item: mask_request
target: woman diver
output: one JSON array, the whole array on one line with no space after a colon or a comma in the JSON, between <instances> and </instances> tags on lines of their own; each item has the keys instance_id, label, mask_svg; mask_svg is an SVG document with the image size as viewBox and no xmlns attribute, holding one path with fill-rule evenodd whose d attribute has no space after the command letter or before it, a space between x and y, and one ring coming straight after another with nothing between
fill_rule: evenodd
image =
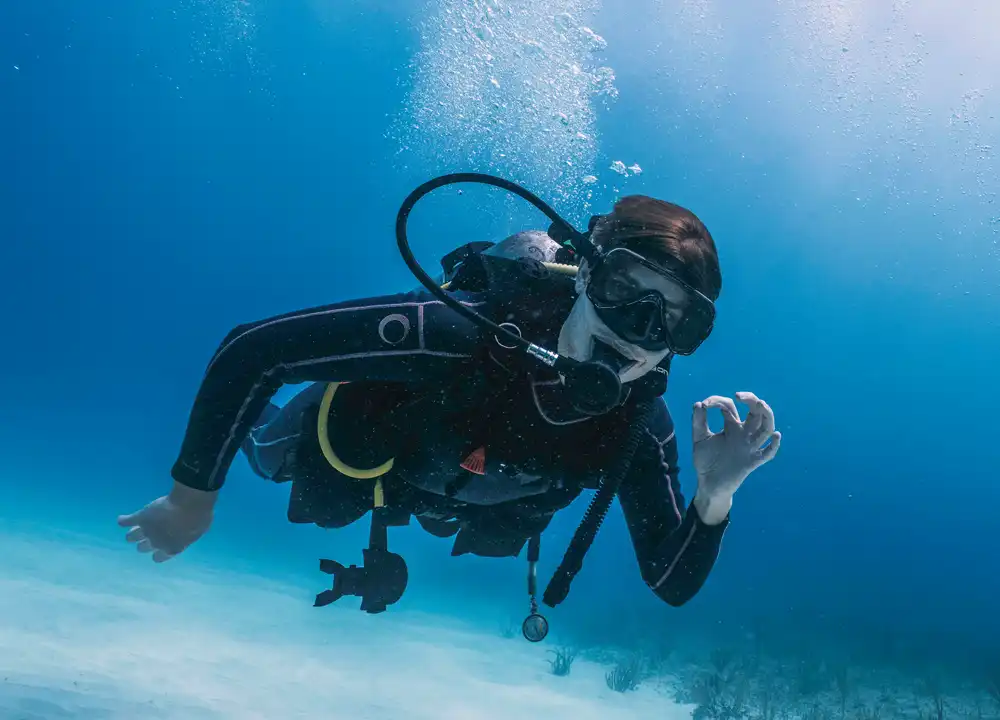
<instances>
[{"instance_id":1,"label":"woman diver","mask_svg":"<svg viewBox=\"0 0 1000 720\"><path fill-rule=\"evenodd\" d=\"M291 482L288 520L343 528L372 511L372 541L361 568L321 560L321 568L335 576L333 587L316 597L321 606L348 594L362 597L362 609L377 613L400 597L407 581L405 563L387 549L385 528L415 519L438 537L454 537L452 555L517 556L528 543L533 616L537 619L533 576L540 535L555 514L589 488L598 492L543 599L549 606L560 603L614 497L620 500L643 579L657 596L672 605L682 605L699 591L716 560L735 492L753 470L774 458L781 442L770 407L750 392L735 395L750 410L742 420L733 399L713 395L693 407L693 458L698 490L686 505L678 480L678 453L672 419L662 398L673 356L693 354L712 331L721 278L715 242L699 218L681 206L644 196L623 197L608 215L592 218L589 233L578 233L530 192L496 177L467 174L437 178L413 192L400 211L396 232L404 258L423 284L419 290L307 309L236 327L212 356L195 399L168 494L117 520L137 548L159 563L174 557L206 533L228 468L241 448L256 474L277 482ZM532 202L554 221L548 232L523 232L497 244L471 243L444 258L445 276L432 280L409 254L404 226L417 199L443 184L473 181L500 186ZM281 408L269 402L283 383L312 383ZM721 410L725 426L717 434L707 427L708 409ZM525 637L541 640L546 630L530 633L526 622Z\"/></svg>"}]
</instances>

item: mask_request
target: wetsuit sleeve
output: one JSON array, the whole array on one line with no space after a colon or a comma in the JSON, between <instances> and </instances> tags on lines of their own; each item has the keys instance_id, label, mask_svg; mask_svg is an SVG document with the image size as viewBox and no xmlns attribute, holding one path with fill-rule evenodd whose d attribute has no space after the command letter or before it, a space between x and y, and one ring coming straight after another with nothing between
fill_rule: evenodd
<instances>
[{"instance_id":1,"label":"wetsuit sleeve","mask_svg":"<svg viewBox=\"0 0 1000 720\"><path fill-rule=\"evenodd\" d=\"M299 311L236 327L228 334L210 361L193 404L180 452L171 474L177 482L203 491L220 488L237 450L268 401L284 383L377 380L393 382L431 382L459 377L468 370L479 343L480 332L477 326L423 290L347 302ZM455 298L473 307L479 304L476 297L456 293Z\"/></svg>"},{"instance_id":2,"label":"wetsuit sleeve","mask_svg":"<svg viewBox=\"0 0 1000 720\"><path fill-rule=\"evenodd\" d=\"M701 589L716 561L729 518L718 525L709 526L702 521L693 505L686 507L678 480L678 453L673 424L665 405L661 399L628 475L620 488L619 495L643 579L658 597L673 606L683 605Z\"/></svg>"}]
</instances>

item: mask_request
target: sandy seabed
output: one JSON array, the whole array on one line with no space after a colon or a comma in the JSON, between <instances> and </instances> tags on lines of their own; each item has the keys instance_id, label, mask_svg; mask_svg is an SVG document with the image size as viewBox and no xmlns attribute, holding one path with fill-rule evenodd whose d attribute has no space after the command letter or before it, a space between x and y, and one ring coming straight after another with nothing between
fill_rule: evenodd
<instances>
[{"instance_id":1,"label":"sandy seabed","mask_svg":"<svg viewBox=\"0 0 1000 720\"><path fill-rule=\"evenodd\" d=\"M122 718L182 718L188 720L215 718L350 718L354 720L483 720L538 717L547 719L610 720L656 717L660 720L690 718L692 707L676 704L652 684L626 694L614 693L605 684L607 667L579 658L566 678L550 674L547 650L436 616L400 611L370 617L352 607L311 608L309 589L272 583L267 578L199 565L185 558L158 567L126 546L105 544L86 537L0 529L0 718L7 720Z\"/></svg>"}]
</instances>

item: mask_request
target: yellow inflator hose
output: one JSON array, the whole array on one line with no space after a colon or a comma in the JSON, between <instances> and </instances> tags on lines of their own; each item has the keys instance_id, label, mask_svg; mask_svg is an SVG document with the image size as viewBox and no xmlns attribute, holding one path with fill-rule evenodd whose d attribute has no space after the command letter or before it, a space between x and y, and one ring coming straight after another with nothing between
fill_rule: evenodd
<instances>
[{"instance_id":1,"label":"yellow inflator hose","mask_svg":"<svg viewBox=\"0 0 1000 720\"><path fill-rule=\"evenodd\" d=\"M360 480L376 480L374 491L374 507L382 507L384 503L384 495L381 477L391 470L395 459L390 459L377 467L369 469L355 468L342 461L337 455L331 445L328 432L329 418L332 401L337 390L341 383L333 382L328 384L320 405L317 430L320 447L323 454L332 467L345 476Z\"/></svg>"}]
</instances>

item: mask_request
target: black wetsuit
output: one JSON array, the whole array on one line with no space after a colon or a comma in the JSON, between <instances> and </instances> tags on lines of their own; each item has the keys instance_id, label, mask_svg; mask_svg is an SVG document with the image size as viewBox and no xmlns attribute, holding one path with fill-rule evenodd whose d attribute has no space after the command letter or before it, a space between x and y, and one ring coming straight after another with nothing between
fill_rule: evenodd
<instances>
[{"instance_id":1,"label":"black wetsuit","mask_svg":"<svg viewBox=\"0 0 1000 720\"><path fill-rule=\"evenodd\" d=\"M372 482L349 478L336 471L320 452L316 427L320 400L329 382L343 382L334 396L328 436L340 459L354 467L375 467L392 456L395 465L383 479L386 504L416 517L424 528L439 536L455 535L453 555L513 556L548 525L554 512L570 504L584 489L594 487L601 472L613 469L624 440L624 407L594 418L575 411L556 373L532 362L517 362L494 338L425 291L421 290L304 310L237 327L227 336L210 362L195 401L173 477L182 484L202 490L218 490L236 453L243 448L257 473L277 481L292 481L289 520L339 528L358 520L372 508ZM655 414L618 494L644 581L661 598L674 606L686 602L701 588L714 563L729 519L716 526L705 525L681 496L673 424L663 400L657 397ZM457 292L453 295L499 321L515 322L532 340L551 348L575 298L564 289L526 309L481 292ZM315 382L280 409L269 401L283 383Z\"/></svg>"}]
</instances>

